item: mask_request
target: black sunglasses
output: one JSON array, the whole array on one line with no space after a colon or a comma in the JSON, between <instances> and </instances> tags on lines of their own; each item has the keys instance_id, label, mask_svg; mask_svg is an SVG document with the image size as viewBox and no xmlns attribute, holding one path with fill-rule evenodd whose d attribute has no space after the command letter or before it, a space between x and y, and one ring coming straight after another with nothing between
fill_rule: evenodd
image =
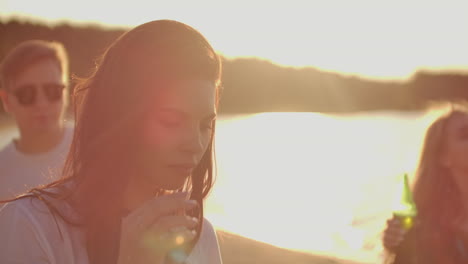
<instances>
[{"instance_id":1,"label":"black sunglasses","mask_svg":"<svg viewBox=\"0 0 468 264\"><path fill-rule=\"evenodd\" d=\"M66 85L61 84L49 83L41 85L36 85L30 84L21 86L15 89L12 92L17 99L20 104L26 106L34 104L36 100L38 91L37 87L41 88L47 99L51 103L59 101L62 97L62 92Z\"/></svg>"}]
</instances>

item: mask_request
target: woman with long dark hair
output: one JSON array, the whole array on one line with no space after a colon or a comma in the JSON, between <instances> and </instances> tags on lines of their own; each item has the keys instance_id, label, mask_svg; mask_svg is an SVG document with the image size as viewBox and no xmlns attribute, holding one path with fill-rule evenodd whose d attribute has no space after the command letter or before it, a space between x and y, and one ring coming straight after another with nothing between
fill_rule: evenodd
<instances>
[{"instance_id":1,"label":"woman with long dark hair","mask_svg":"<svg viewBox=\"0 0 468 264\"><path fill-rule=\"evenodd\" d=\"M387 262L398 264L422 263L427 264L445 264L468 263L468 164L467 160L468 154L468 108L463 104L452 104L447 112L434 121L427 130L423 146L414 184L414 200L418 211L418 215L414 226L407 233L398 218L389 219L383 238L383 244L390 254Z\"/></svg>"},{"instance_id":2,"label":"woman with long dark hair","mask_svg":"<svg viewBox=\"0 0 468 264\"><path fill-rule=\"evenodd\" d=\"M75 134L61 179L46 186L36 188L7 202L0 211L0 263L88 263L93 264L116 263L221 263L218 244L213 227L203 216L203 201L213 185L213 144L221 69L220 59L206 39L194 29L182 23L169 20L159 20L143 24L125 33L108 48L90 77L82 80L75 89Z\"/></svg>"}]
</instances>

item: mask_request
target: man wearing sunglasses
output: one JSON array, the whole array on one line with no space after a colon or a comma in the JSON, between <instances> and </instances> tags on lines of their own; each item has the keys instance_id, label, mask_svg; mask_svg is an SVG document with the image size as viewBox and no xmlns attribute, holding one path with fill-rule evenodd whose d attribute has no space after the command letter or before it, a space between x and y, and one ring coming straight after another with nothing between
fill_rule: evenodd
<instances>
[{"instance_id":1,"label":"man wearing sunglasses","mask_svg":"<svg viewBox=\"0 0 468 264\"><path fill-rule=\"evenodd\" d=\"M0 95L4 108L15 120L20 136L7 144L0 152L0 199L9 199L28 190L29 188L50 182L59 176L72 138L72 128L64 125L64 115L67 104L68 60L65 49L60 43L37 40L30 40L20 44L4 57L0 70L0 76L1 84Z\"/></svg>"}]
</instances>

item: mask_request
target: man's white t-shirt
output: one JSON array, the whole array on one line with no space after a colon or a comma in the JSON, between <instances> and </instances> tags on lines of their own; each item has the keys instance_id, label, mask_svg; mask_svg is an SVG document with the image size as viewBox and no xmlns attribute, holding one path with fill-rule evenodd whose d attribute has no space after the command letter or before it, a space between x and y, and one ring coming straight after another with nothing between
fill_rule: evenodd
<instances>
[{"instance_id":1,"label":"man's white t-shirt","mask_svg":"<svg viewBox=\"0 0 468 264\"><path fill-rule=\"evenodd\" d=\"M0 152L0 200L12 198L17 195L25 192L34 187L51 182L56 179L59 178L73 137L73 128L68 126L65 129L65 133L61 143L51 150L45 153L37 154L33 155L29 154L25 154L17 150L16 146L13 140L4 147Z\"/></svg>"}]
</instances>

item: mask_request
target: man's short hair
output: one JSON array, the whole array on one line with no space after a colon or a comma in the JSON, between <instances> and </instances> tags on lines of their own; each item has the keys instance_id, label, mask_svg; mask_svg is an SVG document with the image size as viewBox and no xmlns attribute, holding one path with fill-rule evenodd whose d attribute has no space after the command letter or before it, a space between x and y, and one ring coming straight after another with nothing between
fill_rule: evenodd
<instances>
[{"instance_id":1,"label":"man's short hair","mask_svg":"<svg viewBox=\"0 0 468 264\"><path fill-rule=\"evenodd\" d=\"M1 88L7 89L13 80L24 70L30 65L37 62L48 59L51 59L57 63L66 82L68 82L68 56L63 44L58 42L41 40L29 40L24 42L23 42L18 45L6 55L0 67L0 78Z\"/></svg>"}]
</instances>

